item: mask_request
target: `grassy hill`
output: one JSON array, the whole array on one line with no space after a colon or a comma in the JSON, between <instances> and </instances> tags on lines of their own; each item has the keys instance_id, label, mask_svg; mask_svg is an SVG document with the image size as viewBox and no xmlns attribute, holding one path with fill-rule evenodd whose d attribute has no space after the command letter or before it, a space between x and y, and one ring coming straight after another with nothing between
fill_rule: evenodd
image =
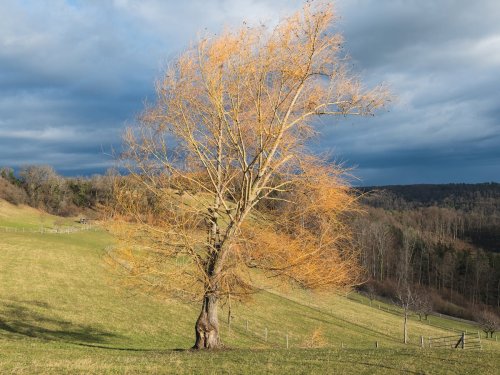
<instances>
[{"instance_id":1,"label":"grassy hill","mask_svg":"<svg viewBox=\"0 0 500 375\"><path fill-rule=\"evenodd\" d=\"M295 373L411 373L464 373L493 374L500 366L500 343L482 338L483 350L420 349L420 337L452 335L455 331L478 331L475 326L433 316L430 324L413 318L410 323L410 345L402 345L402 319L395 307L376 302L369 306L369 301L356 294L346 296L324 295L320 296L299 290L267 290L257 294L250 303L233 306L234 318L230 327L227 323L227 310L221 309L222 339L229 349L210 353L195 353L183 350L191 346L194 339L194 323L200 306L162 299L123 287L123 279L104 263L105 248L114 240L103 230L87 230L73 219L61 219L24 206L14 206L0 200L0 373L267 373L272 372ZM69 227L80 230L73 233L38 233L33 230L41 228Z\"/></svg>"}]
</instances>

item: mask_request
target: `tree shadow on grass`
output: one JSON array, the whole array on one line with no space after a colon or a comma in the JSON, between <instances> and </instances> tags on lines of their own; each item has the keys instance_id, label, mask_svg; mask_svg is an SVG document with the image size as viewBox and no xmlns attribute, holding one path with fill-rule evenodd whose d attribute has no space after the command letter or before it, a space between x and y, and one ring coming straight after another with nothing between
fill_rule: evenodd
<instances>
[{"instance_id":1,"label":"tree shadow on grass","mask_svg":"<svg viewBox=\"0 0 500 375\"><path fill-rule=\"evenodd\" d=\"M44 302L38 301L0 301L0 336L6 336L14 338L24 337L28 337L51 341L61 341L75 343L92 343L101 344L106 342L111 338L115 338L120 336L94 326L75 323L67 320L57 318L50 315L50 305ZM41 310L49 310L46 312Z\"/></svg>"},{"instance_id":2,"label":"tree shadow on grass","mask_svg":"<svg viewBox=\"0 0 500 375\"><path fill-rule=\"evenodd\" d=\"M4 337L13 339L27 337L50 341L62 342L83 347L112 350L140 352L168 352L173 350L171 349L159 348L155 349L151 348L137 348L112 345L110 339L124 338L124 336L90 325L80 324L72 322L68 320L56 318L50 313L51 305L43 301L11 299L12 300L0 300L0 338ZM183 351L186 349L174 349L174 351Z\"/></svg>"}]
</instances>

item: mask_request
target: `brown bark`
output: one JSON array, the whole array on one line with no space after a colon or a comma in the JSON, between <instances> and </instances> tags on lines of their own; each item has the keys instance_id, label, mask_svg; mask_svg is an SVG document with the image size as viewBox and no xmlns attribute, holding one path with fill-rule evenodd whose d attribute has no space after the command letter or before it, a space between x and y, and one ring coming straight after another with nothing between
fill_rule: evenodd
<instances>
[{"instance_id":1,"label":"brown bark","mask_svg":"<svg viewBox=\"0 0 500 375\"><path fill-rule=\"evenodd\" d=\"M219 327L217 311L218 299L214 293L208 293L204 296L202 309L195 325L196 339L193 349L215 349L221 346L219 335Z\"/></svg>"}]
</instances>

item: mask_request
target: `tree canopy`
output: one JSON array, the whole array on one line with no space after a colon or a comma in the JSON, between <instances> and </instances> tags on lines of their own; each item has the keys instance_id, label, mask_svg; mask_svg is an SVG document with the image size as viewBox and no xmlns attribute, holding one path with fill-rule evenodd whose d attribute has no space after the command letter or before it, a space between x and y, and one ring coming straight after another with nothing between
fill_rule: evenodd
<instances>
[{"instance_id":1,"label":"tree canopy","mask_svg":"<svg viewBox=\"0 0 500 375\"><path fill-rule=\"evenodd\" d=\"M217 36L203 38L172 62L157 83L157 101L145 109L137 124L125 132L125 148L121 160L128 171L127 176L117 180L113 228L123 242L112 255L142 281L162 291L203 301L202 311L196 325L196 348L213 348L219 345L217 311L218 301L246 295L255 288L253 269L260 269L265 275L279 277L302 287L317 288L337 288L353 285L358 280L359 268L346 217L358 209L356 198L342 178L343 171L340 166L326 162L308 152L306 144L316 133L313 121L320 116L370 115L387 101L386 91L381 87L365 91L359 81L347 68L340 35L331 32L336 16L331 4L310 2L301 11L283 20L274 28L245 26L238 30L228 30Z\"/></svg>"}]
</instances>

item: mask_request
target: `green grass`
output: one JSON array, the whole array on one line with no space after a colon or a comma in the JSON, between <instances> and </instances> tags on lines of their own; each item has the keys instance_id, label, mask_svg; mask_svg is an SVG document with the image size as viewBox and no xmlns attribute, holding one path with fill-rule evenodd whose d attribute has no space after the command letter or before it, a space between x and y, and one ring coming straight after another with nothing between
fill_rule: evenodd
<instances>
[{"instance_id":1,"label":"green grass","mask_svg":"<svg viewBox=\"0 0 500 375\"><path fill-rule=\"evenodd\" d=\"M81 227L76 218L63 218L49 214L45 212L23 205L15 206L1 199L0 200L0 228L16 229L35 230L40 230L40 228L50 229L70 227Z\"/></svg>"},{"instance_id":2,"label":"green grass","mask_svg":"<svg viewBox=\"0 0 500 375\"><path fill-rule=\"evenodd\" d=\"M454 332L464 332L475 333L481 329L476 325L460 319L452 319L437 313L431 313L426 320L425 317L420 318L416 313L410 316L410 321L417 321L423 324L437 328L442 328ZM384 302L378 300L374 300L370 303L369 299L362 295L355 293L351 293L348 298L376 309L380 309L398 316L402 315L402 310L400 307Z\"/></svg>"},{"instance_id":3,"label":"green grass","mask_svg":"<svg viewBox=\"0 0 500 375\"><path fill-rule=\"evenodd\" d=\"M452 373L494 374L500 363L500 343L483 339L484 351L419 349L419 336L449 335L450 331L432 326L413 318L410 322L410 345L401 344L402 318L396 314L368 306L369 302L361 296L318 295L298 290L258 292L249 304L232 306L234 318L230 329L227 323L227 309L221 309L221 338L229 349L210 353L196 353L184 350L192 345L194 338L194 323L200 306L171 300L161 300L138 291L123 288L123 280L104 263L105 247L113 242L111 237L103 231L66 234L0 233L0 373L277 373ZM0 223L8 216L11 225L25 226L36 212L24 207L14 207L0 206ZM436 324L446 328L465 329L462 323L436 317ZM375 350L375 341L379 341L379 348ZM290 348L286 349L287 334Z\"/></svg>"},{"instance_id":4,"label":"green grass","mask_svg":"<svg viewBox=\"0 0 500 375\"><path fill-rule=\"evenodd\" d=\"M51 373L146 374L168 373L177 374L257 374L272 373L295 374L464 374L497 374L498 359L496 353L489 352L481 353L480 360L474 352L428 351L417 352L406 349L383 349L373 350L351 349L347 350L329 349L253 350L248 349L228 350L209 353L200 353L163 350L123 351L84 347L76 349L58 346L51 344L35 345L26 353L20 353L10 345L2 348L2 355L16 358L2 367L4 372L13 373Z\"/></svg>"}]
</instances>

